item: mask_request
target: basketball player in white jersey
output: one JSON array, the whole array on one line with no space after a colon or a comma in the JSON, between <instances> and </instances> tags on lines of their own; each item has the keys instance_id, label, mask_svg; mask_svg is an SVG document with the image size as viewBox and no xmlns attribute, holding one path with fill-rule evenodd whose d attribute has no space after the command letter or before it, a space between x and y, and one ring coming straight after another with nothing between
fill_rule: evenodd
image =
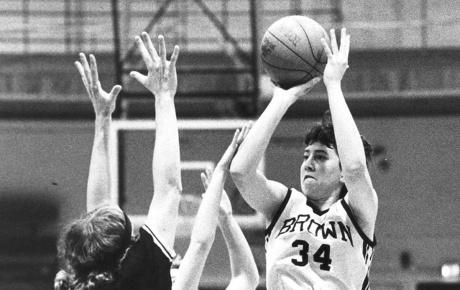
<instances>
[{"instance_id":1,"label":"basketball player in white jersey","mask_svg":"<svg viewBox=\"0 0 460 290\"><path fill-rule=\"evenodd\" d=\"M374 247L376 243L374 233L378 204L377 196L372 184L367 167L367 156L370 156L370 145L362 139L346 103L341 88L341 80L348 66L350 36L342 28L340 48L338 47L334 30L331 30L331 48L323 39L323 43L328 60L323 77L327 92L332 121L326 116L323 123L313 128L307 136L305 141L306 145L300 170L301 192L289 188L278 182L269 180L257 169L276 127L287 110L300 96L305 94L320 79L315 79L305 84L285 90L275 86L273 99L257 121L240 147L231 165L231 175L240 192L249 204L264 215L267 221L266 238L267 266L266 282L268 290L309 289L343 290L348 289L369 289L368 275Z\"/></svg>"}]
</instances>

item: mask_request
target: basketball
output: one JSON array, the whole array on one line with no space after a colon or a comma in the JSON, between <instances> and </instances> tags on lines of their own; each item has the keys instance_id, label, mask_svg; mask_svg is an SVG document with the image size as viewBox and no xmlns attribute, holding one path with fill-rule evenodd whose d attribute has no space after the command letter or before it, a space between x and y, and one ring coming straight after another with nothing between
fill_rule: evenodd
<instances>
[{"instance_id":1,"label":"basketball","mask_svg":"<svg viewBox=\"0 0 460 290\"><path fill-rule=\"evenodd\" d=\"M331 41L325 30L320 24L309 17L295 15L281 18L272 24L266 31L262 39L261 50L261 55L262 65L265 71L273 82L279 86L285 89L307 82L315 77L322 76L327 62L327 58L320 38L325 38L329 45Z\"/></svg>"}]
</instances>

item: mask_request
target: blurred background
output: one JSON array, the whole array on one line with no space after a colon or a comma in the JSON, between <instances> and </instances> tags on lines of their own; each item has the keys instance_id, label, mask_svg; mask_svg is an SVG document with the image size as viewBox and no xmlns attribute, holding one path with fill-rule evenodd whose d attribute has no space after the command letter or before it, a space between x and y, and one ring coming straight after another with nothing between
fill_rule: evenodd
<instances>
[{"instance_id":1,"label":"blurred background","mask_svg":"<svg viewBox=\"0 0 460 290\"><path fill-rule=\"evenodd\" d=\"M134 36L146 31L155 39L158 34L165 35L168 52L177 43L181 48L178 64L179 85L176 101L180 129L185 197L181 205L182 224L179 228L176 251L183 255L188 245L189 232L186 227L192 223L201 190L198 173L207 165L217 161L230 140L235 126L258 117L270 100L272 87L260 65L259 56L260 41L266 29L279 18L295 14L309 16L322 24L325 29L346 27L351 35L350 67L342 82L348 103L361 131L375 148L370 171L380 201L376 232L378 244L371 269L371 288L376 289L420 290L429 289L459 289L460 235L460 168L460 153L460 2L456 0L309 0L162 0L158 1L138 0L0 0L0 173L0 290L51 289L57 267L55 244L61 226L85 212L85 192L94 128L93 109L74 64L80 52L96 54L102 87L108 91L115 83L123 86L115 115L113 151L116 161L113 168L119 178L115 192L119 197L120 204L130 215L139 217L147 211L146 205L151 196L150 161L154 135L154 98L128 77L131 70L145 71L142 60L134 46ZM319 121L327 106L324 85L317 85L308 97L292 106L276 131L265 157L264 168L268 177L299 189L298 172L302 157L303 137L312 124ZM241 198L230 181L227 187L237 215L256 258L261 276L260 289L265 289L264 226L259 217ZM225 289L229 279L229 264L223 239L219 232L202 279L202 289Z\"/></svg>"}]
</instances>

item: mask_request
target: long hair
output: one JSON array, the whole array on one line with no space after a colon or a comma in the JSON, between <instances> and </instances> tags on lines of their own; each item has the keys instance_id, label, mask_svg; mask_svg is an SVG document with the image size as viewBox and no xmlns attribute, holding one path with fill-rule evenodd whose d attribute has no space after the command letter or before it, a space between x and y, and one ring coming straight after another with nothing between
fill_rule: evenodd
<instances>
[{"instance_id":1,"label":"long hair","mask_svg":"<svg viewBox=\"0 0 460 290\"><path fill-rule=\"evenodd\" d=\"M61 234L58 244L58 256L63 261L65 270L61 270L56 276L55 281L55 290L71 289L82 290L98 289L103 285L109 284L115 281L122 262L133 240L132 235L131 223L126 215L118 207L112 206L103 206L87 213L64 228Z\"/></svg>"}]
</instances>

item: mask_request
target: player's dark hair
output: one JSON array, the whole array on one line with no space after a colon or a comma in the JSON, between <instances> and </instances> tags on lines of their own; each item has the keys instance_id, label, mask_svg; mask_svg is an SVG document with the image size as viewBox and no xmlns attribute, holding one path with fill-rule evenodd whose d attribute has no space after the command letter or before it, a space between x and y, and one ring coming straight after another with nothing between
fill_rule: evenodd
<instances>
[{"instance_id":1,"label":"player's dark hair","mask_svg":"<svg viewBox=\"0 0 460 290\"><path fill-rule=\"evenodd\" d=\"M328 109L323 116L321 123L316 124L307 134L303 143L307 146L316 142L323 144L328 147L335 150L338 154L337 146L331 114ZM361 135L361 139L363 143L366 159L367 164L371 161L372 147L370 143ZM340 194L340 198L344 197L347 191L346 187L344 186Z\"/></svg>"},{"instance_id":2,"label":"player's dark hair","mask_svg":"<svg viewBox=\"0 0 460 290\"><path fill-rule=\"evenodd\" d=\"M324 115L321 122L313 127L305 137L304 144L308 146L313 143L318 142L328 147L337 151L337 145L333 127L332 118L329 109ZM361 135L361 139L363 143L366 159L367 163L371 161L372 147L370 143Z\"/></svg>"},{"instance_id":3,"label":"player's dark hair","mask_svg":"<svg viewBox=\"0 0 460 290\"><path fill-rule=\"evenodd\" d=\"M56 275L55 282L55 290L73 289L78 290L87 290L98 289L102 286L114 282L121 268L121 264L125 257L133 241L131 225L129 219L118 207L110 206L103 206L87 213L64 228L58 243L58 256L63 260L66 270L62 270Z\"/></svg>"}]
</instances>

